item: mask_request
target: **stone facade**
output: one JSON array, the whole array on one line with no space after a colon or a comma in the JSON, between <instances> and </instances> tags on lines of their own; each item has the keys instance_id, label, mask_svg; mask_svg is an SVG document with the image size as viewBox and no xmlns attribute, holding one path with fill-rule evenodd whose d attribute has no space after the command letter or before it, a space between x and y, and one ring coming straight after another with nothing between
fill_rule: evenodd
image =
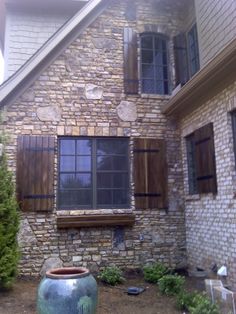
<instances>
[{"instance_id":1,"label":"stone facade","mask_svg":"<svg viewBox=\"0 0 236 314\"><path fill-rule=\"evenodd\" d=\"M229 283L236 287L236 249L235 245L236 239L235 231L236 227L235 220L235 210L236 206L235 195L235 180L236 176L235 169L235 160L233 146L232 124L231 119L230 112L236 108L236 82L218 94L189 115L180 120L180 125L182 140L184 175L185 205L187 254L189 266L193 268L199 267L209 271L215 263L219 267L223 265L227 266ZM185 137L193 132L193 131L213 121L216 164L216 170L218 191L215 196L211 194L199 195L189 195L188 188L188 181L186 147Z\"/></svg>"},{"instance_id":2,"label":"stone facade","mask_svg":"<svg viewBox=\"0 0 236 314\"><path fill-rule=\"evenodd\" d=\"M55 263L65 266L87 266L94 271L103 266L113 264L126 268L137 268L150 261L158 260L172 267L179 267L185 265L185 236L181 157L179 135L174 122L165 118L161 113L162 106L168 100L168 96L138 95L125 95L123 87L123 28L129 26L139 33L152 25L169 36L169 59L171 80L174 81L172 37L179 32L183 21L179 19L179 15L167 4L166 6L149 0L144 5L142 0L134 1L135 17L127 14L127 0L121 0L112 5L75 41L64 51L14 103L5 108L3 127L10 136L10 143L6 148L11 168L15 173L16 167L16 140L18 135L50 135L55 137L67 135L74 136L110 136L115 137L124 136L130 139L131 204L129 209L117 209L65 211L57 211L56 201L53 213L22 213L22 226L19 237L22 251L22 258L19 271L24 275L37 275L44 270L47 264ZM144 210L135 209L133 193L134 185L131 173L136 170L132 168L132 146L134 137L145 137L165 139L167 144L169 211L148 209ZM125 227L120 230L123 235L122 243L117 244L116 237L117 228L86 228L62 230L57 230L56 215L106 213L125 213L132 212L136 215L134 227ZM55 158L55 193L57 193L57 158Z\"/></svg>"}]
</instances>

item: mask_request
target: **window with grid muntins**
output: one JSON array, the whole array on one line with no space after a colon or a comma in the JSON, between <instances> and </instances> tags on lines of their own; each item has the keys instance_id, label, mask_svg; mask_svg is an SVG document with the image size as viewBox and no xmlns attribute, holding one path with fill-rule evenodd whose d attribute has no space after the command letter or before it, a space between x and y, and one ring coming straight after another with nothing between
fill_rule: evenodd
<instances>
[{"instance_id":1,"label":"window with grid muntins","mask_svg":"<svg viewBox=\"0 0 236 314\"><path fill-rule=\"evenodd\" d=\"M197 27L195 23L189 32L188 32L187 36L188 46L189 64L190 77L191 77L198 71L200 67L199 62L199 51L198 44Z\"/></svg>"},{"instance_id":2,"label":"window with grid muntins","mask_svg":"<svg viewBox=\"0 0 236 314\"><path fill-rule=\"evenodd\" d=\"M59 140L59 176L58 205L59 209L88 208L92 209L97 208L125 208L129 206L129 173L128 138L106 138L72 137L61 137Z\"/></svg>"},{"instance_id":3,"label":"window with grid muntins","mask_svg":"<svg viewBox=\"0 0 236 314\"><path fill-rule=\"evenodd\" d=\"M160 34L149 33L145 33L141 35L141 89L143 93L158 94L169 94L169 85L168 64L167 41L166 37Z\"/></svg>"},{"instance_id":4,"label":"window with grid muntins","mask_svg":"<svg viewBox=\"0 0 236 314\"><path fill-rule=\"evenodd\" d=\"M198 192L197 187L196 168L195 151L195 147L194 134L192 134L188 136L187 135L186 140L187 156L188 170L188 174L189 190L189 194L197 194Z\"/></svg>"}]
</instances>

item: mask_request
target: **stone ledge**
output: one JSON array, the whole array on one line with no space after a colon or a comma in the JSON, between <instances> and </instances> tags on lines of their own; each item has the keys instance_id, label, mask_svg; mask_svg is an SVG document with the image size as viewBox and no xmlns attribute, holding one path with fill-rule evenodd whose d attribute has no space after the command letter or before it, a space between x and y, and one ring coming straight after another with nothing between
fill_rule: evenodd
<instances>
[{"instance_id":1,"label":"stone ledge","mask_svg":"<svg viewBox=\"0 0 236 314\"><path fill-rule=\"evenodd\" d=\"M57 217L57 226L59 229L64 228L89 227L93 227L114 226L120 225L125 226L131 226L134 224L135 220L135 215L133 214L99 214L97 215L90 215L68 216L62 216L62 215Z\"/></svg>"}]
</instances>

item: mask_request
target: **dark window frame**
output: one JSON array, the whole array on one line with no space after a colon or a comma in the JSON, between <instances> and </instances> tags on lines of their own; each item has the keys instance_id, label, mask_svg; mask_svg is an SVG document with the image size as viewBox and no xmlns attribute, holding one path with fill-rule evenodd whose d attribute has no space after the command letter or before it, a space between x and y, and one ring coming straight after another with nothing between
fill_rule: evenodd
<instances>
[{"instance_id":1,"label":"dark window frame","mask_svg":"<svg viewBox=\"0 0 236 314\"><path fill-rule=\"evenodd\" d=\"M163 34L151 32L145 32L140 35L140 73L141 89L141 93L147 94L166 95L170 95L170 77L169 68L168 37ZM152 52L153 61L152 63L144 62L143 53L144 51L148 52ZM154 73L149 77L144 76L144 66L153 66L150 70ZM143 41L146 37L151 39L152 46L143 48ZM158 64L156 59L154 55L156 51L162 54L162 63ZM154 83L150 86L150 90L146 87L144 87L144 81L151 81ZM161 49L156 49L155 44L157 40L159 43L159 48L161 45ZM158 81L160 85L162 90L162 91L158 90ZM163 62L163 59L165 59L166 63ZM162 47L165 46L165 49Z\"/></svg>"},{"instance_id":2,"label":"dark window frame","mask_svg":"<svg viewBox=\"0 0 236 314\"><path fill-rule=\"evenodd\" d=\"M58 210L88 209L89 210L97 209L116 208L120 208L125 209L130 207L130 159L129 142L129 138L125 137L104 137L64 136L60 136L58 139L58 167L57 171L58 177L57 200L57 206ZM92 144L91 149L91 200L91 205L81 205L77 204L73 205L61 205L60 199L61 191L66 190L61 188L61 174L69 171L61 171L60 168L60 161L61 157L66 155L61 154L61 140L90 140ZM115 190L125 191L126 195L127 203L121 204L114 204L99 205L97 199L97 190L105 190L106 188L98 188L97 185L97 178L99 173L109 173L112 177L115 173L120 174L125 174L126 178L124 182L125 187L121 188L107 188L112 193ZM122 155L123 154L108 154L106 155L112 157L116 156L124 157L126 160L125 170L109 170L99 171L97 168L97 157L99 156L97 148L97 144L99 140L105 140L116 141L120 140L124 141L125 145L126 153ZM74 175L80 171L70 171L68 172ZM72 154L67 156L78 156L75 150L75 155ZM78 191L80 188L74 189ZM88 171L81 171L82 172L90 172Z\"/></svg>"},{"instance_id":3,"label":"dark window frame","mask_svg":"<svg viewBox=\"0 0 236 314\"><path fill-rule=\"evenodd\" d=\"M233 110L231 113L231 119L232 127L233 143L234 156L235 162L235 170L236 168L236 110Z\"/></svg>"},{"instance_id":4,"label":"dark window frame","mask_svg":"<svg viewBox=\"0 0 236 314\"><path fill-rule=\"evenodd\" d=\"M188 190L190 195L198 194L197 184L196 167L196 163L195 146L194 133L192 133L185 137L186 147L187 162L188 172Z\"/></svg>"},{"instance_id":5,"label":"dark window frame","mask_svg":"<svg viewBox=\"0 0 236 314\"><path fill-rule=\"evenodd\" d=\"M197 30L197 25L195 22L191 27L186 33L187 47L188 64L189 78L190 78L199 71L200 68L199 53L198 35Z\"/></svg>"}]
</instances>

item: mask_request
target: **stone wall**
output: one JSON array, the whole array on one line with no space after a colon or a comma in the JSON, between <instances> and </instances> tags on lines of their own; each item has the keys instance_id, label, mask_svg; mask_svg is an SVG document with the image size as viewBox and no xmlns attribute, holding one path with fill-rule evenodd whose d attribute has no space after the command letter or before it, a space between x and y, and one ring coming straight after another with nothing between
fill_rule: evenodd
<instances>
[{"instance_id":1,"label":"stone wall","mask_svg":"<svg viewBox=\"0 0 236 314\"><path fill-rule=\"evenodd\" d=\"M201 66L203 66L225 47L236 35L236 2L233 0L195 0L197 23L199 40L200 60Z\"/></svg>"},{"instance_id":2,"label":"stone wall","mask_svg":"<svg viewBox=\"0 0 236 314\"><path fill-rule=\"evenodd\" d=\"M172 38L178 31L179 20L170 7L158 7L158 3L148 0L143 7L143 0L134 2L136 16L131 18L127 11L127 1L123 0L110 7L74 42L54 61L24 93L17 101L5 109L3 126L11 139L7 149L11 170L16 171L16 140L18 134L33 135L51 135L56 137L61 135L92 136L126 136L130 138L131 204L129 209L84 210L74 211L57 211L56 201L53 213L22 213L22 225L19 238L22 249L22 258L19 272L24 275L38 275L45 263L68 266L77 265L89 266L93 271L105 265L114 264L124 267L137 268L150 261L158 260L173 267L185 264L185 239L184 212L182 196L182 176L179 139L175 123L161 115L161 108L169 96L137 95L125 95L123 88L123 28L129 26L139 32L144 30L147 25L154 25ZM165 139L167 143L169 206L168 212L155 209L139 210L134 207L132 172L132 141L133 137L151 137ZM116 213L131 212L135 213L135 226L118 230L123 234L121 243L117 244L116 238L117 228L89 228L58 230L56 224L56 215L94 213ZM173 64L173 44L171 39L169 43L170 55L170 71L173 81L174 77ZM55 194L57 191L57 159L55 159Z\"/></svg>"},{"instance_id":3,"label":"stone wall","mask_svg":"<svg viewBox=\"0 0 236 314\"><path fill-rule=\"evenodd\" d=\"M230 112L236 108L236 82L220 93L186 117L182 119L180 126L182 137L183 165L184 165L184 178L186 221L186 235L188 263L192 268L199 267L208 270L216 263L218 268L223 265L227 266L229 274L228 279L230 284L236 287L236 232L236 224L235 220L236 216L236 203L235 196L236 186L235 157L234 159L232 128ZM189 195L188 190L188 180L185 136L189 135L195 130L209 122L213 122L216 163L216 168L218 192L215 196L211 194L201 195Z\"/></svg>"}]
</instances>

